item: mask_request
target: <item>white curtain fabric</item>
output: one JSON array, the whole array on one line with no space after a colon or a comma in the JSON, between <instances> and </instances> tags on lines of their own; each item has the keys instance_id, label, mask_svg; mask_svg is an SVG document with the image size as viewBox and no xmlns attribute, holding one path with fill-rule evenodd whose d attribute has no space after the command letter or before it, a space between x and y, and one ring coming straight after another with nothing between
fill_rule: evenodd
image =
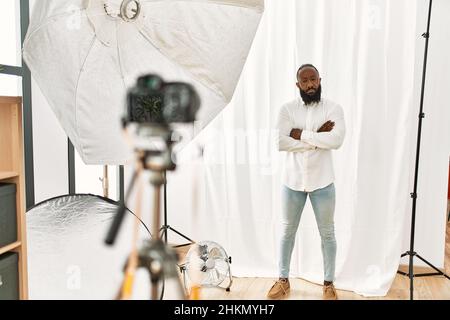
<instances>
[{"instance_id":1,"label":"white curtain fabric","mask_svg":"<svg viewBox=\"0 0 450 320\"><path fill-rule=\"evenodd\" d=\"M411 212L411 198L417 130L417 121L424 42L420 37L425 28L428 1L398 0L394 1L376 0L311 0L282 1L268 0L262 22L232 103L194 142L191 151L200 144L204 148L203 159L192 165L192 158L179 166L177 172L169 177L169 216L173 224L197 240L212 240L222 244L233 259L232 270L234 275L252 277L278 276L277 263L281 197L281 178L282 155L276 150L274 124L281 104L298 96L294 81L298 66L304 63L314 63L321 72L323 95L343 106L347 125L347 133L344 145L334 153L337 199L335 218L338 249L337 255L336 284L338 288L353 291L366 296L382 296L388 292L400 263L400 254L406 250ZM448 91L444 89L449 82L450 64L443 58L450 53L445 40L448 35L449 2L441 0L435 0L426 98L424 134L418 207L417 246L428 251L420 252L438 266L443 265L447 166L450 147ZM319 283L323 282L323 272L320 239L309 200L302 217L292 258L291 275ZM186 185L186 180L200 181L197 186Z\"/></svg>"}]
</instances>

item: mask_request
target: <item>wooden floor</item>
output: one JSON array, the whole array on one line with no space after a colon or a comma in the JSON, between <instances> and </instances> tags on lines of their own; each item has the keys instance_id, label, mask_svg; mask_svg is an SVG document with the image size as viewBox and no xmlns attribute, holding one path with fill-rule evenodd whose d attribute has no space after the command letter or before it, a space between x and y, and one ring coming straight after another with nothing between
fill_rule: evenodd
<instances>
[{"instance_id":1,"label":"wooden floor","mask_svg":"<svg viewBox=\"0 0 450 320\"><path fill-rule=\"evenodd\" d=\"M201 290L200 299L205 300L263 300L267 299L265 295L276 279L262 278L235 278L230 292L226 292L224 289L216 288L205 288ZM414 297L417 300L450 300L450 281L441 276L417 278L414 281L415 292ZM385 297L366 298L353 292L338 290L338 297L342 300L409 300L409 278L397 274L391 289ZM291 294L285 299L294 300L322 300L322 286L317 285L301 279L291 279Z\"/></svg>"},{"instance_id":2,"label":"wooden floor","mask_svg":"<svg viewBox=\"0 0 450 320\"><path fill-rule=\"evenodd\" d=\"M267 299L265 295L276 279L264 278L234 278L233 284L230 293L220 288L202 288L200 295L200 299L205 300L262 300ZM450 281L442 276L433 276L429 277L420 277L414 279L414 298L418 300L450 300ZM367 298L351 292L338 290L339 299L344 300L363 300L367 299L376 300L405 300L409 299L409 278L401 275L397 275L389 292L385 297ZM322 299L322 286L311 283L301 279L291 279L291 294L285 299L300 300L318 300ZM450 275L450 224L448 221L446 236L446 252L445 265L446 273ZM429 272L433 270L423 270L426 268L416 268L415 273Z\"/></svg>"}]
</instances>

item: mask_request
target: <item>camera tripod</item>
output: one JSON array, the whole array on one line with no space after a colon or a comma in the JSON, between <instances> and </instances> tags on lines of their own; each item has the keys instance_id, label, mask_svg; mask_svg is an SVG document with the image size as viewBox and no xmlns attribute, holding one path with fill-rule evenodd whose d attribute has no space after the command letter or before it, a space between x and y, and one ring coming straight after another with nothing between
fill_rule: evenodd
<instances>
[{"instance_id":1,"label":"camera tripod","mask_svg":"<svg viewBox=\"0 0 450 320\"><path fill-rule=\"evenodd\" d=\"M145 169L151 172L150 182L154 189L153 210L152 239L145 241L141 248L137 248L138 230L138 225L136 221L133 236L133 246L130 254L127 260L122 283L116 298L121 300L130 298L132 294L132 289L136 271L139 268L144 268L149 274L151 282L151 300L158 300L158 288L162 282L163 287L166 280L174 278L177 284L178 295L182 299L186 298L184 289L178 275L177 260L177 254L163 242L159 235L160 229L160 206L161 188L165 181L165 170L175 168L171 165L167 166L165 161L160 161L165 155L160 152L148 151L138 151L137 158L136 170L131 180L130 185L127 191L125 202L127 201L142 171ZM122 203L114 219L105 241L109 245L113 244L117 235L125 213L125 203ZM142 187L139 187L137 195L137 208L136 212L137 218L141 216L140 208L142 197Z\"/></svg>"},{"instance_id":2,"label":"camera tripod","mask_svg":"<svg viewBox=\"0 0 450 320\"><path fill-rule=\"evenodd\" d=\"M122 118L122 124L126 138L134 148L136 156L136 169L134 173L124 201L121 205L112 223L105 242L111 246L114 242L123 219L126 209L125 205L128 200L137 178L143 170L150 170L151 174L150 182L154 189L153 214L153 229L152 240L146 241L140 249L137 248L138 232L138 224L135 222L132 252L127 260L124 278L118 298L125 299L130 298L136 269L143 267L149 272L152 285L151 299L157 299L158 284L162 280L162 292L163 294L166 281L175 278L178 292L183 299L185 298L183 286L177 272L177 253L167 246L167 231L171 230L193 242L189 238L167 225L166 170L175 170L176 166L173 160L172 147L175 142L171 139L174 132L170 129L177 123L193 123L197 112L200 107L200 99L193 86L182 82L166 82L159 76L155 74L148 74L138 78L136 85L128 91L126 99L127 103L126 113ZM160 230L160 216L161 188L164 184L165 204L164 225ZM127 127L131 127L136 135L133 142L128 133ZM140 212L140 204L142 196L142 186L138 193L138 207ZM160 231L164 235L165 243L161 240Z\"/></svg>"}]
</instances>

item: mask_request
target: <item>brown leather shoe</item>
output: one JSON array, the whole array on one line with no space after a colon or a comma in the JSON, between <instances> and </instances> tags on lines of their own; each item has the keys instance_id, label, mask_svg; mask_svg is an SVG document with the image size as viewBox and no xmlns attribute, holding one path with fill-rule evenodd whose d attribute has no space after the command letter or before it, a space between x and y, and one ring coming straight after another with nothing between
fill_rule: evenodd
<instances>
[{"instance_id":1,"label":"brown leather shoe","mask_svg":"<svg viewBox=\"0 0 450 320\"><path fill-rule=\"evenodd\" d=\"M331 282L331 284L323 286L323 299L326 300L336 300L338 299L336 290L333 284Z\"/></svg>"},{"instance_id":2,"label":"brown leather shoe","mask_svg":"<svg viewBox=\"0 0 450 320\"><path fill-rule=\"evenodd\" d=\"M271 299L279 299L285 296L289 293L290 289L290 284L288 279L279 279L271 288L266 296Z\"/></svg>"}]
</instances>

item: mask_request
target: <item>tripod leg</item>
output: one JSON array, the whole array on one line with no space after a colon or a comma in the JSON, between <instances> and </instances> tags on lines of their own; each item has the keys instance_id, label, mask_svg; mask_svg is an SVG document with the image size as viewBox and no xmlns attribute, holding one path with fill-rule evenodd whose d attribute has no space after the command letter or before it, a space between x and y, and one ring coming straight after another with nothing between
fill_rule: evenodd
<instances>
[{"instance_id":1,"label":"tripod leg","mask_svg":"<svg viewBox=\"0 0 450 320\"><path fill-rule=\"evenodd\" d=\"M151 299L154 300L158 300L158 287L159 281L152 281L151 284L152 282L151 295Z\"/></svg>"},{"instance_id":2,"label":"tripod leg","mask_svg":"<svg viewBox=\"0 0 450 320\"><path fill-rule=\"evenodd\" d=\"M123 284L121 298L123 299L127 299L127 300L131 298L134 280L134 270L133 272L129 272L127 271L125 275L124 281Z\"/></svg>"},{"instance_id":3,"label":"tripod leg","mask_svg":"<svg viewBox=\"0 0 450 320\"><path fill-rule=\"evenodd\" d=\"M175 229L169 226L167 228L174 232L185 239L192 243L194 243L196 242L186 236Z\"/></svg>"},{"instance_id":4,"label":"tripod leg","mask_svg":"<svg viewBox=\"0 0 450 320\"><path fill-rule=\"evenodd\" d=\"M118 291L115 297L116 300L127 300L131 298L133 288L135 269L130 266L130 261L132 254L129 254L131 255L127 258L127 262L125 267L123 279Z\"/></svg>"},{"instance_id":5,"label":"tripod leg","mask_svg":"<svg viewBox=\"0 0 450 320\"><path fill-rule=\"evenodd\" d=\"M450 277L426 260L419 255L417 253L417 257L420 259L437 272L436 274L425 274L428 275L442 275L448 279L450 280Z\"/></svg>"}]
</instances>

